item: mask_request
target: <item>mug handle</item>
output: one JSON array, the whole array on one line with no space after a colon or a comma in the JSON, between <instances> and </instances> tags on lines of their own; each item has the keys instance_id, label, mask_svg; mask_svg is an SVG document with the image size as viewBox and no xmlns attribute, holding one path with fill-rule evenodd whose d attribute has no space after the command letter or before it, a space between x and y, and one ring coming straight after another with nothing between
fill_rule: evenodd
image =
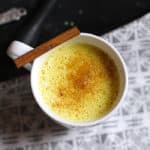
<instances>
[{"instance_id":1,"label":"mug handle","mask_svg":"<svg viewBox=\"0 0 150 150\"><path fill-rule=\"evenodd\" d=\"M14 60L24 54L32 50L34 48L20 41L14 41L12 42L11 43L7 50L7 55L13 60ZM23 67L29 71L31 71L32 67L32 64L30 63L27 64Z\"/></svg>"}]
</instances>

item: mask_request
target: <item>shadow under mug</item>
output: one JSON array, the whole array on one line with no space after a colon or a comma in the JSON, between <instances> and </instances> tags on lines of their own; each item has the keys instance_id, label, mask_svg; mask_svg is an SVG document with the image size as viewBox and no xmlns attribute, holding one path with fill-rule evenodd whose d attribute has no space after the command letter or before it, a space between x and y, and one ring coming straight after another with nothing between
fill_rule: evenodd
<instances>
[{"instance_id":1,"label":"shadow under mug","mask_svg":"<svg viewBox=\"0 0 150 150\"><path fill-rule=\"evenodd\" d=\"M73 43L74 42L78 42L85 43L96 46L97 47L104 51L114 62L117 68L119 76L120 83L119 88L119 90L116 102L113 107L114 108L104 116L94 121L85 122L81 123L76 123L69 121L65 120L54 114L46 107L44 103L40 97L38 92L37 87L35 83L37 80L37 73L38 67L42 61L41 60L46 56L48 52L42 55L34 60L33 64L28 64L24 66L27 70L31 71L31 79L30 77L31 82L31 86L32 92L36 101L42 110L52 119L58 123L66 127L72 128L77 127L84 127L91 126L102 123L105 120L113 114L121 104L125 96L127 91L128 81L127 71L126 66L123 59L119 53L114 46L105 40L98 36L92 34L86 33L80 33L80 35L76 37L71 39ZM20 56L32 50L33 48L30 46L22 42L18 41L13 41L9 47L8 48L7 53L10 58L15 59Z\"/></svg>"}]
</instances>

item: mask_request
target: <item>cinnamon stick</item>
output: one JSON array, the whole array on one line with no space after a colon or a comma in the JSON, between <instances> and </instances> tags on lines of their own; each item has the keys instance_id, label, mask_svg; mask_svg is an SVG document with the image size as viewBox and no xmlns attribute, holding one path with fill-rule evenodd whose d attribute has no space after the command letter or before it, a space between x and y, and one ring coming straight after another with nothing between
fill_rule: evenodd
<instances>
[{"instance_id":1,"label":"cinnamon stick","mask_svg":"<svg viewBox=\"0 0 150 150\"><path fill-rule=\"evenodd\" d=\"M49 40L38 46L32 50L14 60L15 64L16 64L17 68L19 68L32 61L39 56L43 54L48 51L57 46L74 37L80 34L80 32L78 28L76 27L74 27L60 34L54 38Z\"/></svg>"}]
</instances>

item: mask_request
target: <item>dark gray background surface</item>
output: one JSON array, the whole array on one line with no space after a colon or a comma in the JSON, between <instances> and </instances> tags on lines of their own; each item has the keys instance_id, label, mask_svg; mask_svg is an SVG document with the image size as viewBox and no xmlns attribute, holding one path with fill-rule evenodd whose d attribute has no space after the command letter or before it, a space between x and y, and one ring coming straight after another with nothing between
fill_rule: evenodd
<instances>
[{"instance_id":1,"label":"dark gray background surface","mask_svg":"<svg viewBox=\"0 0 150 150\"><path fill-rule=\"evenodd\" d=\"M58 34L66 29L70 27L74 24L78 26L82 32L87 32L96 34L101 35L111 30L129 22L143 15L148 12L149 12L150 8L150 0L58 0L58 1L53 10L49 15L43 24L42 28L40 32L40 36L38 38L37 45L44 41L45 41ZM25 20L34 12L38 10L39 2L44 2L44 0L0 0L0 12L6 11L8 9L12 7L25 7L28 11L28 15L17 22L14 22L0 26L0 81L2 81L17 77L17 76L21 76L24 74L29 74L24 68L18 70L10 59L6 55L6 50L10 42L15 39L16 35L19 31L24 25Z\"/></svg>"}]
</instances>

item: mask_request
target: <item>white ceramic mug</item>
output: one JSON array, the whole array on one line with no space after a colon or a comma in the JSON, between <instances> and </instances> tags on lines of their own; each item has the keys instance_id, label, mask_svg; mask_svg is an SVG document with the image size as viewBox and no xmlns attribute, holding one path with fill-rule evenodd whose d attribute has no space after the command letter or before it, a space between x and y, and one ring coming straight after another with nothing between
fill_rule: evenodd
<instances>
[{"instance_id":1,"label":"white ceramic mug","mask_svg":"<svg viewBox=\"0 0 150 150\"><path fill-rule=\"evenodd\" d=\"M127 91L128 79L127 74L127 70L124 62L121 56L114 46L113 46L109 43L100 37L92 34L85 33L81 33L80 35L70 40L73 40L73 42L81 42L96 46L97 47L99 48L109 55L113 60L117 67L119 73L120 85L119 91L116 103L111 111L106 114L105 116L100 118L95 121L86 122L80 123L73 123L69 121L67 121L53 114L48 107L45 106L44 101L43 102L39 95L36 84L37 78L37 73L38 67L42 61L41 61L47 54L48 53L46 53L39 57L34 60L33 65L29 64L28 64L24 67L29 70L31 70L31 85L32 91L36 101L44 112L51 118L58 123L66 127L83 127L95 125L101 123L109 117L111 116L114 111L116 111L117 107L120 105L124 98ZM14 59L33 49L33 48L26 44L18 41L13 41L9 47L7 53L12 59Z\"/></svg>"}]
</instances>

